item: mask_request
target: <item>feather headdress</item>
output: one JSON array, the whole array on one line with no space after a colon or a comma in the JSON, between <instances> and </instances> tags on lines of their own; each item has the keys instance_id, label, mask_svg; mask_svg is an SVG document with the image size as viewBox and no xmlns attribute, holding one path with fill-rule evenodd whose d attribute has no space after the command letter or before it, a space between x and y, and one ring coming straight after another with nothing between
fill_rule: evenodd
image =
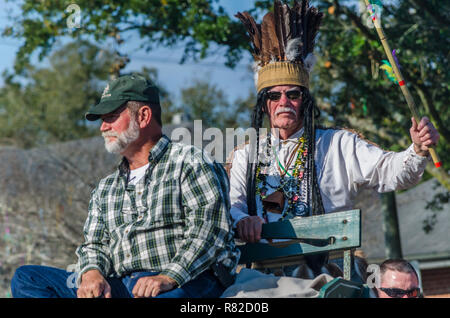
<instances>
[{"instance_id":1,"label":"feather headdress","mask_svg":"<svg viewBox=\"0 0 450 318\"><path fill-rule=\"evenodd\" d=\"M309 73L314 65L315 59L312 53L314 48L315 40L323 15L317 8L309 6L309 0L295 1L292 8L278 0L274 1L274 11L268 13L264 16L261 24L257 24L248 12L237 13L236 17L244 24L251 41L256 65L255 69L257 77L257 90L259 91L263 88L276 85L289 84L294 84L308 87L309 81Z\"/></svg>"}]
</instances>

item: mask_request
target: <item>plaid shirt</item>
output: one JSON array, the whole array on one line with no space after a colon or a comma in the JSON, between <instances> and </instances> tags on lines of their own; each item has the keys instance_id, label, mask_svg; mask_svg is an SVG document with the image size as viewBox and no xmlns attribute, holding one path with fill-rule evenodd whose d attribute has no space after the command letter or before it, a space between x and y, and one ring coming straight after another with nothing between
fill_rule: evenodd
<instances>
[{"instance_id":1,"label":"plaid shirt","mask_svg":"<svg viewBox=\"0 0 450 318\"><path fill-rule=\"evenodd\" d=\"M75 251L78 256L77 270L79 283L83 273L90 269L98 269L105 277L112 276L118 277L136 271L154 271L168 276L175 280L180 286L206 270L216 261L222 263L231 273L235 272L240 252L234 247L233 233L229 211L230 206L228 194L229 188L228 178L223 168L203 155L201 151L194 147L172 142L164 135L151 150L149 156L149 166L145 175L135 186L128 184L129 166L125 157L116 172L101 180L98 186L92 192L87 220L84 227L85 242Z\"/></svg>"}]
</instances>

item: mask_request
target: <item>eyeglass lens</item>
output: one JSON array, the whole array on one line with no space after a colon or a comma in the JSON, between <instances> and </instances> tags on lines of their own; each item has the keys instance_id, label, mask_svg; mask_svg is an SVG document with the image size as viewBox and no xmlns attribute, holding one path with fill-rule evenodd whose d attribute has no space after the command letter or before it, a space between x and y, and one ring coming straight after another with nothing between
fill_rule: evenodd
<instances>
[{"instance_id":1,"label":"eyeglass lens","mask_svg":"<svg viewBox=\"0 0 450 318\"><path fill-rule=\"evenodd\" d=\"M295 100L301 97L301 91L295 90L292 91L287 91L286 94L287 98L291 100ZM272 101L277 101L281 99L282 93L283 92L268 92L268 98Z\"/></svg>"},{"instance_id":2,"label":"eyeglass lens","mask_svg":"<svg viewBox=\"0 0 450 318\"><path fill-rule=\"evenodd\" d=\"M406 290L394 288L381 288L381 290L391 297L393 297L397 298L402 297L405 295L406 295L410 298L414 298L418 297L419 293L419 288L415 288L410 290Z\"/></svg>"}]
</instances>

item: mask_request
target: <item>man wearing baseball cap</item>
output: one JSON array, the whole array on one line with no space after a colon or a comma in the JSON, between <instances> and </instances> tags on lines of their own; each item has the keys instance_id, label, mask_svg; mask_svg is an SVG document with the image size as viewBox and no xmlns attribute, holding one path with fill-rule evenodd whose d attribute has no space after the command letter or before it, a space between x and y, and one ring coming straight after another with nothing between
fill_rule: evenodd
<instances>
[{"instance_id":1,"label":"man wearing baseball cap","mask_svg":"<svg viewBox=\"0 0 450 318\"><path fill-rule=\"evenodd\" d=\"M11 285L13 297L159 297L164 298L219 297L227 286L232 283L240 252L235 248L229 212L228 184L226 173L222 167L208 158L197 148L172 142L168 137L162 134L161 111L158 88L139 74L118 77L107 85L98 104L90 108L86 114L86 119L91 121L102 120L101 129L107 151L123 155L123 159L116 171L102 180L92 192L87 220L84 227L85 242L77 249L77 287L67 285L71 273L60 269L41 266L23 266L16 270Z\"/></svg>"}]
</instances>

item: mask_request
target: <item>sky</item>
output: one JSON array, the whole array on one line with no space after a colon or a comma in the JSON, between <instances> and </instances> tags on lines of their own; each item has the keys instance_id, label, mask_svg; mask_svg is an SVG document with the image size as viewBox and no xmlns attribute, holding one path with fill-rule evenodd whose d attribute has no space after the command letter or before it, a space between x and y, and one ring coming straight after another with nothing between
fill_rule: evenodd
<instances>
[{"instance_id":1,"label":"sky","mask_svg":"<svg viewBox=\"0 0 450 318\"><path fill-rule=\"evenodd\" d=\"M121 53L128 54L131 61L123 71L125 72L140 71L144 66L157 68L159 81L175 99L180 96L181 89L185 88L196 79L206 79L224 91L230 102L234 101L239 97L245 98L254 87L253 76L249 72L247 67L251 59L250 54L245 55L238 67L231 69L225 67L223 56L216 55L196 63L190 61L183 64L179 64L182 53L182 48L176 49L160 48L147 52L137 49L140 43L138 36L130 35L120 49ZM12 71L16 52L20 44L19 40L0 37L0 73L6 70ZM230 15L251 8L255 0L220 0L219 2ZM18 12L17 5L10 1L0 0L0 30L10 23L8 19L8 10L13 10L14 13ZM46 67L46 60L40 61L34 56L34 65ZM81 9L81 27L82 23L82 7ZM0 86L3 81L0 77Z\"/></svg>"}]
</instances>

